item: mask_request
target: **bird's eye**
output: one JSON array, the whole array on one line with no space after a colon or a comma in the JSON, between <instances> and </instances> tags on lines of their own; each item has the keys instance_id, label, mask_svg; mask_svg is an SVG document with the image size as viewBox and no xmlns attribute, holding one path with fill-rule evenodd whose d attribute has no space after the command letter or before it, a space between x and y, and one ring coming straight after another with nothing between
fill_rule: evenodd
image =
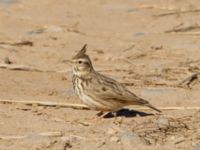
<instances>
[{"instance_id":1,"label":"bird's eye","mask_svg":"<svg viewBox=\"0 0 200 150\"><path fill-rule=\"evenodd\" d=\"M82 64L82 61L78 61L78 64Z\"/></svg>"}]
</instances>

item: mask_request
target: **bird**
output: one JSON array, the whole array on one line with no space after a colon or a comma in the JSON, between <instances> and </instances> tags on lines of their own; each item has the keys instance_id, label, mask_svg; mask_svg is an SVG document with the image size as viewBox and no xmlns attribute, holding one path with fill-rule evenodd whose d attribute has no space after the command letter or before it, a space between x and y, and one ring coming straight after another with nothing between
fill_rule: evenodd
<instances>
[{"instance_id":1,"label":"bird","mask_svg":"<svg viewBox=\"0 0 200 150\"><path fill-rule=\"evenodd\" d=\"M90 109L94 110L99 111L98 116L103 114L106 112L116 112L124 107L124 106L133 105L145 106L150 108L160 113L161 111L152 105L146 100L142 98L139 97L129 90L121 83L96 71L93 66L90 58L86 53L87 48L87 44L85 44L78 52L70 61L70 62L72 66L73 77L72 78L73 88L75 92L79 97L85 105L87 105Z\"/></svg>"}]
</instances>

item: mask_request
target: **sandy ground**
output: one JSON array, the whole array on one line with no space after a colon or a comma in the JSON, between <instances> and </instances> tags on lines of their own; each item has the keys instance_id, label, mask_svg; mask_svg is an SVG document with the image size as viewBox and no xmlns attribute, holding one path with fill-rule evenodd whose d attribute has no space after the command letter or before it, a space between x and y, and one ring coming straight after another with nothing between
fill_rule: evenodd
<instances>
[{"instance_id":1,"label":"sandy ground","mask_svg":"<svg viewBox=\"0 0 200 150\"><path fill-rule=\"evenodd\" d=\"M195 78L190 87L177 85L191 75L200 71L200 0L171 0L167 1L157 0L145 0L141 1L127 0L95 0L28 0L0 0L0 100L15 100L68 103L80 104L81 102L73 92L71 80L71 69L65 60L71 58L86 42L88 46L88 52L97 71L107 75L125 84L131 91L148 100L157 107L161 108L178 107L173 110L163 110L161 116L150 110L133 111L135 106L129 107L130 111L121 111L117 118L94 119L97 111L58 107L41 106L36 104L30 105L18 103L0 103L0 150L63 150L70 149L79 150L108 149L125 150L132 149L165 150L183 149L188 150L200 150L200 111L193 108L200 106L200 91L199 77ZM182 107L191 107L191 110L178 110ZM19 69L24 66L32 69L28 70L24 69Z\"/></svg>"}]
</instances>

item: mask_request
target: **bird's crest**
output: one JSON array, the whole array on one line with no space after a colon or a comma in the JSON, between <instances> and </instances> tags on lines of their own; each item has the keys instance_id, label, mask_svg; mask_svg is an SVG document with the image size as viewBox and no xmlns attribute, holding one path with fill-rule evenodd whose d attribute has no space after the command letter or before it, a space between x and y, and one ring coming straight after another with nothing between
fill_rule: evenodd
<instances>
[{"instance_id":1,"label":"bird's crest","mask_svg":"<svg viewBox=\"0 0 200 150\"><path fill-rule=\"evenodd\" d=\"M81 58L87 55L85 54L86 52L87 44L85 44L82 48L72 59L76 59Z\"/></svg>"}]
</instances>

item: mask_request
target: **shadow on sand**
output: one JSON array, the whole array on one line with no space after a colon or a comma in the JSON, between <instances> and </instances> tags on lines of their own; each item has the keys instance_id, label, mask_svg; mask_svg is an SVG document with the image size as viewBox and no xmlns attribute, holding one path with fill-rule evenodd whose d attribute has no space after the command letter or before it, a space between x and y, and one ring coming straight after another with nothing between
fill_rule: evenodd
<instances>
[{"instance_id":1,"label":"shadow on sand","mask_svg":"<svg viewBox=\"0 0 200 150\"><path fill-rule=\"evenodd\" d=\"M120 117L134 117L138 116L142 117L154 115L155 114L149 113L147 113L133 110L127 109L122 109L114 113L112 112L110 112L104 115L103 118L107 118Z\"/></svg>"}]
</instances>

